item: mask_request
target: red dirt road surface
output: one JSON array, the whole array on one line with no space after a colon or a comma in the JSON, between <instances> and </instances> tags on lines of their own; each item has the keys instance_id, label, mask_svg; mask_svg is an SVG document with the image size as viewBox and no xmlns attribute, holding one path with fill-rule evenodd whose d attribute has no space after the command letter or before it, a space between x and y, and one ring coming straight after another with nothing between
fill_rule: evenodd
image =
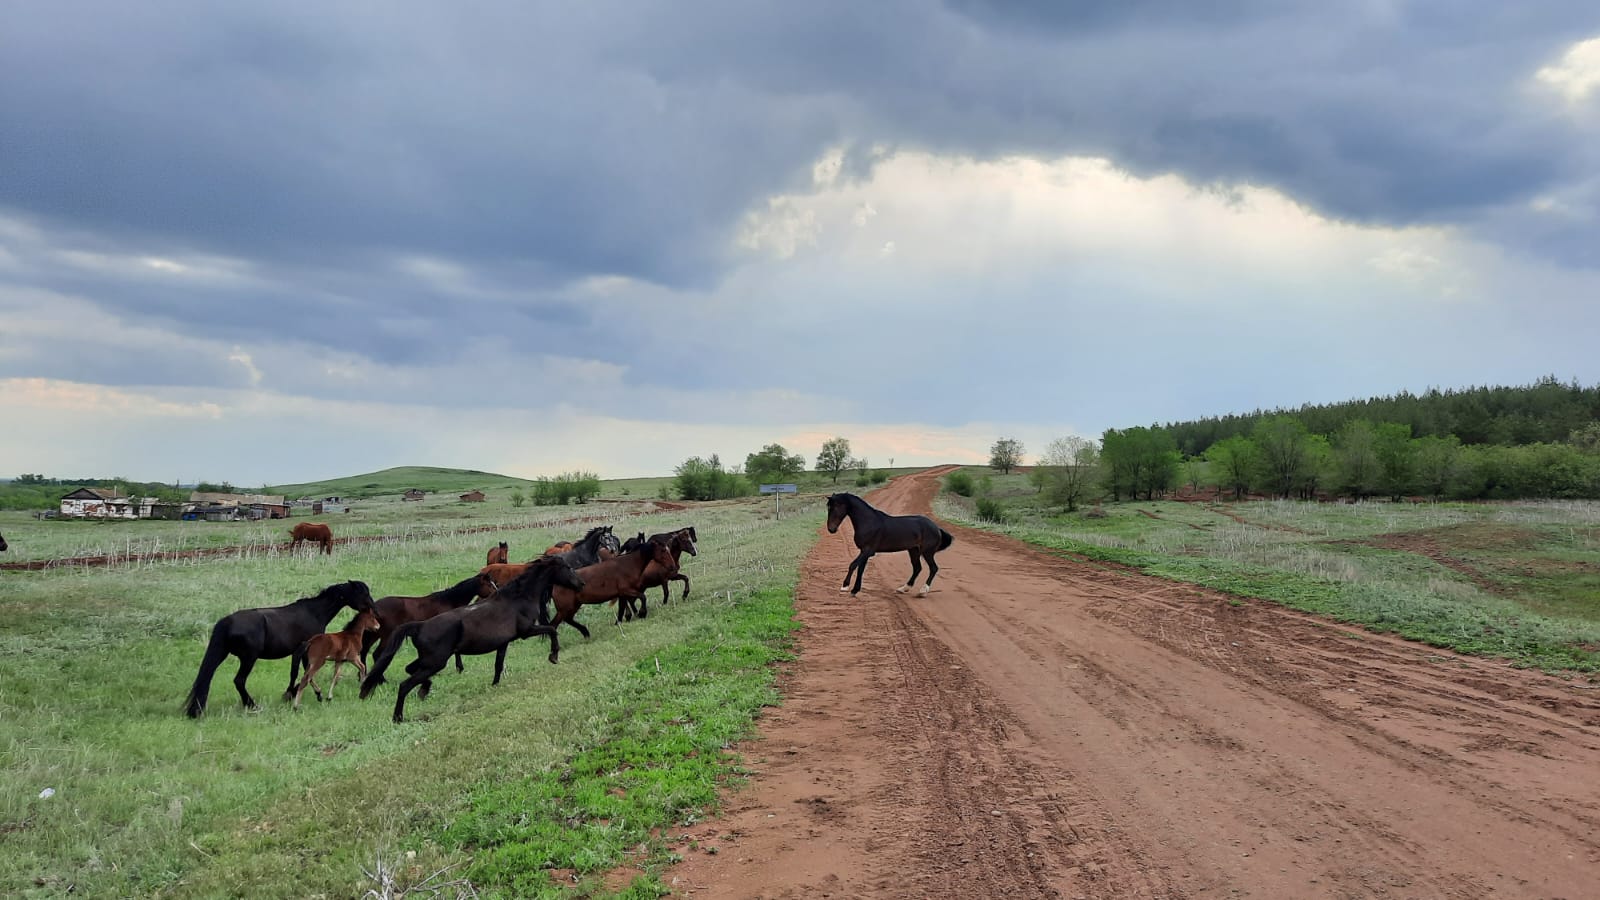
<instances>
[{"instance_id":1,"label":"red dirt road surface","mask_svg":"<svg viewBox=\"0 0 1600 900\"><path fill-rule=\"evenodd\" d=\"M1169 897L1600 897L1600 689L1347 628L1259 601L1234 605L1219 594L1044 554L1005 538L958 528L930 597L891 593L910 573L905 554L873 559L858 599L836 592L853 551L847 521L838 535L824 535L804 566L799 593L800 655L785 683L786 702L761 721L760 736L743 747L753 781L729 798L727 817L689 829L701 848L665 875L680 893L696 897L1164 898ZM886 512L927 512L940 472L898 479L871 497Z\"/></svg>"}]
</instances>

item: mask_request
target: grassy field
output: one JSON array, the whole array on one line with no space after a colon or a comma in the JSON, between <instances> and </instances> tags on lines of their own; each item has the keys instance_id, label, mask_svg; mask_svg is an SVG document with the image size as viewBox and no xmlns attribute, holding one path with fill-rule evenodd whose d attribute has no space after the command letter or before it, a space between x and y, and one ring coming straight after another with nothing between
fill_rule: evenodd
<instances>
[{"instance_id":1,"label":"grassy field","mask_svg":"<svg viewBox=\"0 0 1600 900\"><path fill-rule=\"evenodd\" d=\"M978 522L973 501L944 492L936 502L936 512L955 521L999 531L1065 554L1133 566L1149 574L1263 599L1467 653L1504 657L1522 666L1600 673L1600 503L1580 501L1480 503L1387 503L1323 504L1282 501L1237 503L1133 502L1104 505L1102 518L1044 507L1024 475L990 476L986 494L1004 505L1006 522Z\"/></svg>"},{"instance_id":2,"label":"grassy field","mask_svg":"<svg viewBox=\"0 0 1600 900\"><path fill-rule=\"evenodd\" d=\"M615 504L537 510L490 503L463 508L431 498L420 504L361 503L343 522L395 538L340 547L332 557L261 552L175 563L138 562L101 568L0 573L0 871L4 896L356 897L371 889L384 897L441 886L443 896L562 896L661 893L655 874L674 852L670 828L702 814L737 766L724 750L774 698L771 664L787 647L797 562L815 538L822 511L815 497L790 500L778 522L763 497L629 519L619 532L697 524L701 555L684 565L695 586L690 601L651 607L650 619L614 627L609 606L585 613L593 640L565 631L561 664L549 666L543 640L514 645L503 684L490 688L491 658L470 658L466 675L443 674L427 701L409 703L406 725L391 724L393 688L358 702L352 674L341 682L337 699L293 711L279 700L288 661L258 664L250 684L264 711L243 713L232 688L233 660L219 669L206 718L186 720L180 710L213 621L236 608L282 604L349 577L368 581L375 595L423 593L475 572L491 542L506 539L520 559L582 529L542 525L540 517L636 508ZM24 546L54 528L101 535L79 547L122 545L151 536L149 526L195 529L245 543L258 525L129 522L100 525L41 523L16 529ZM482 524L502 526L491 533L463 533Z\"/></svg>"}]
</instances>

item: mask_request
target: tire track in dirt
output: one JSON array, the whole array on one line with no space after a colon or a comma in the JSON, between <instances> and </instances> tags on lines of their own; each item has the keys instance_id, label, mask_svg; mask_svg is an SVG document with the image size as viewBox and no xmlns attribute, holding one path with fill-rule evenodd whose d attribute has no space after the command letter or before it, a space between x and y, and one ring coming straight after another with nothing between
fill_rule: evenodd
<instances>
[{"instance_id":1,"label":"tire track in dirt","mask_svg":"<svg viewBox=\"0 0 1600 900\"><path fill-rule=\"evenodd\" d=\"M694 855L667 874L681 893L715 897L1186 897L1218 894L1265 897L1592 897L1600 842L1600 689L1366 633L1293 611L1049 555L997 535L945 526L956 534L931 597L911 600L891 592L910 570L904 556L874 558L859 599L836 593L852 550L844 535L825 535L804 566L799 592L800 656L785 679L787 699L743 750L756 773L751 787L730 797L728 817L697 829L722 851L715 857ZM941 472L898 479L872 498L892 512L926 511Z\"/></svg>"}]
</instances>

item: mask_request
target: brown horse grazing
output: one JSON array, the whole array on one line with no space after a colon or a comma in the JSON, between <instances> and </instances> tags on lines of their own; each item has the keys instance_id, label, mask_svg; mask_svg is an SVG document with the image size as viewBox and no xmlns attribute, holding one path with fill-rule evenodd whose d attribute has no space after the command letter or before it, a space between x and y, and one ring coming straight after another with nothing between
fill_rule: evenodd
<instances>
[{"instance_id":1,"label":"brown horse grazing","mask_svg":"<svg viewBox=\"0 0 1600 900\"><path fill-rule=\"evenodd\" d=\"M486 560L486 565L500 564L504 564L508 562L508 544L503 541L496 546L491 548L488 552Z\"/></svg>"},{"instance_id":2,"label":"brown horse grazing","mask_svg":"<svg viewBox=\"0 0 1600 900\"><path fill-rule=\"evenodd\" d=\"M422 596L388 596L373 602L380 625L378 632L364 636L361 651L363 662L376 643L380 655L396 629L409 622L426 620L448 611L466 606L479 596L479 577L473 576L447 588ZM465 671L461 659L456 657L457 672Z\"/></svg>"},{"instance_id":3,"label":"brown horse grazing","mask_svg":"<svg viewBox=\"0 0 1600 900\"><path fill-rule=\"evenodd\" d=\"M321 544L323 554L331 554L333 541L332 532L328 525L319 523L305 522L294 525L290 530L292 541L289 549L293 552L303 540Z\"/></svg>"},{"instance_id":4,"label":"brown horse grazing","mask_svg":"<svg viewBox=\"0 0 1600 900\"><path fill-rule=\"evenodd\" d=\"M191 719L204 713L213 674L231 653L241 659L234 683L244 707L255 710L257 705L246 689L246 681L257 660L291 657L291 672L284 699L290 699L298 676L299 658L295 651L308 640L323 631L339 609L346 607L358 611L372 608L372 599L367 585L359 580L330 585L315 597L301 599L285 606L241 610L222 617L213 628L197 676L186 703L186 713Z\"/></svg>"},{"instance_id":5,"label":"brown horse grazing","mask_svg":"<svg viewBox=\"0 0 1600 900\"><path fill-rule=\"evenodd\" d=\"M393 718L396 723L404 722L404 701L413 688L418 688L418 699L425 699L431 689L431 678L444 668L452 654L473 654L496 653L494 684L500 682L508 645L513 641L543 634L554 638L555 629L541 620L541 610L556 585L580 591L585 582L567 563L553 556L531 563L527 571L486 602L442 614L426 621L407 623L395 632L396 641L374 660L372 672L362 685L361 698L366 698L374 687L384 682L383 674L405 639L410 638L418 651L418 658L407 666L408 677L399 685Z\"/></svg>"},{"instance_id":6,"label":"brown horse grazing","mask_svg":"<svg viewBox=\"0 0 1600 900\"><path fill-rule=\"evenodd\" d=\"M588 629L574 619L581 605L605 603L617 598L619 605L617 623L621 624L624 598L639 600L641 620L648 614L642 585L645 571L652 563L667 568L675 567L675 563L667 543L662 541L649 541L641 548L578 570L584 585L579 591L557 586L550 594L557 613L551 621L552 628L566 622L587 638L591 636ZM557 635L551 634L550 663L557 663L559 648Z\"/></svg>"},{"instance_id":7,"label":"brown horse grazing","mask_svg":"<svg viewBox=\"0 0 1600 900\"><path fill-rule=\"evenodd\" d=\"M362 658L362 641L365 634L379 629L378 618L371 609L359 611L341 632L319 634L307 641L298 651L306 670L294 694L293 707L298 709L303 692L308 684L312 687L318 702L325 700L313 677L327 661L333 661L334 669L326 700L331 700L340 674L340 667L347 662L355 664L358 672L358 680L365 680L366 666Z\"/></svg>"}]
</instances>

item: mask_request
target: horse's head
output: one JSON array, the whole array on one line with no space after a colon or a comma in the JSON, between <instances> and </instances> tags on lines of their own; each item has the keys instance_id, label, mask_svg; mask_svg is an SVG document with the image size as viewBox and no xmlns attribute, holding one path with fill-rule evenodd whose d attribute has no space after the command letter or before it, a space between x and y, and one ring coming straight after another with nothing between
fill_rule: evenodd
<instances>
[{"instance_id":1,"label":"horse's head","mask_svg":"<svg viewBox=\"0 0 1600 900\"><path fill-rule=\"evenodd\" d=\"M642 530L635 537L631 537L621 544L620 549L621 554L635 551L643 547L646 541L645 534Z\"/></svg>"},{"instance_id":2,"label":"horse's head","mask_svg":"<svg viewBox=\"0 0 1600 900\"><path fill-rule=\"evenodd\" d=\"M357 580L352 580L338 586L341 597L347 607L355 611L373 610L373 599L367 584Z\"/></svg>"},{"instance_id":3,"label":"horse's head","mask_svg":"<svg viewBox=\"0 0 1600 900\"><path fill-rule=\"evenodd\" d=\"M479 574L478 579L477 599L486 599L492 596L498 591L498 587L491 576L487 572Z\"/></svg>"},{"instance_id":4,"label":"horse's head","mask_svg":"<svg viewBox=\"0 0 1600 900\"><path fill-rule=\"evenodd\" d=\"M649 551L651 560L669 571L675 570L677 563L671 551L671 539L657 538L649 540Z\"/></svg>"},{"instance_id":5,"label":"horse's head","mask_svg":"<svg viewBox=\"0 0 1600 900\"><path fill-rule=\"evenodd\" d=\"M828 495L827 502L827 529L829 533L836 533L840 525L849 513L848 494L836 493Z\"/></svg>"},{"instance_id":6,"label":"horse's head","mask_svg":"<svg viewBox=\"0 0 1600 900\"><path fill-rule=\"evenodd\" d=\"M364 632L381 630L381 624L374 610L369 608L361 610L357 615L357 630Z\"/></svg>"},{"instance_id":7,"label":"horse's head","mask_svg":"<svg viewBox=\"0 0 1600 900\"><path fill-rule=\"evenodd\" d=\"M672 542L675 548L681 552L686 552L692 556L697 556L693 528L685 528L673 533Z\"/></svg>"},{"instance_id":8,"label":"horse's head","mask_svg":"<svg viewBox=\"0 0 1600 900\"><path fill-rule=\"evenodd\" d=\"M605 526L604 531L600 538L599 549L607 550L614 555L616 555L622 552L622 546L620 542L613 532L612 526Z\"/></svg>"},{"instance_id":9,"label":"horse's head","mask_svg":"<svg viewBox=\"0 0 1600 900\"><path fill-rule=\"evenodd\" d=\"M552 584L580 592L585 588L585 582L575 569L565 561L557 559L553 568Z\"/></svg>"}]
</instances>

